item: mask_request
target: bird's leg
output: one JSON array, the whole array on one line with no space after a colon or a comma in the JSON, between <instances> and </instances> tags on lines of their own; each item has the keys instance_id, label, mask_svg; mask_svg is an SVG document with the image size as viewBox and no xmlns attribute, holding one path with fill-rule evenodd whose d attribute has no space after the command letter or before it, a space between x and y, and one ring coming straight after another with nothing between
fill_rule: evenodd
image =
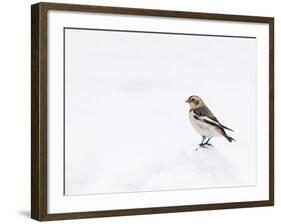
<instances>
[{"instance_id":1,"label":"bird's leg","mask_svg":"<svg viewBox=\"0 0 281 224\"><path fill-rule=\"evenodd\" d=\"M207 145L213 147L211 146L213 145L208 142L212 139L211 138L207 138L209 139L202 145Z\"/></svg>"},{"instance_id":2,"label":"bird's leg","mask_svg":"<svg viewBox=\"0 0 281 224\"><path fill-rule=\"evenodd\" d=\"M204 141L206 137L204 136L202 136L202 142L197 146L200 146L196 148L195 150L196 152L199 148L204 147Z\"/></svg>"},{"instance_id":3,"label":"bird's leg","mask_svg":"<svg viewBox=\"0 0 281 224\"><path fill-rule=\"evenodd\" d=\"M204 142L206 138L205 136L202 136L202 141L199 145L199 147L204 147L205 143Z\"/></svg>"}]
</instances>

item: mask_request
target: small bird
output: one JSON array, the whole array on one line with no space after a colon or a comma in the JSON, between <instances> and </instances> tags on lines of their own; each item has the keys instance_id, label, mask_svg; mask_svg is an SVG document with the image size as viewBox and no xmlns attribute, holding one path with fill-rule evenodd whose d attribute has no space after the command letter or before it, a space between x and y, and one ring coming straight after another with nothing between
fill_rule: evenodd
<instances>
[{"instance_id":1,"label":"small bird","mask_svg":"<svg viewBox=\"0 0 281 224\"><path fill-rule=\"evenodd\" d=\"M233 130L221 124L205 104L201 98L197 96L193 95L188 98L185 102L190 104L189 117L191 123L194 128L202 137L202 141L199 145L199 147L203 147L204 148L207 146L212 146L209 142L213 137L222 136L226 138L229 142L235 141L236 140L227 135L225 130L233 131ZM204 140L207 139L206 141Z\"/></svg>"}]
</instances>

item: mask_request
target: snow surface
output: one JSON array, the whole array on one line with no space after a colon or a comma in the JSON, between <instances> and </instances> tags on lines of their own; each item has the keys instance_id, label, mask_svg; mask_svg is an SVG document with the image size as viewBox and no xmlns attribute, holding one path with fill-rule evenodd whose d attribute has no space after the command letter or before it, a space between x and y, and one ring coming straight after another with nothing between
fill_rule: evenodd
<instances>
[{"instance_id":1,"label":"snow surface","mask_svg":"<svg viewBox=\"0 0 281 224\"><path fill-rule=\"evenodd\" d=\"M65 191L67 195L148 191L248 186L256 184L256 99L255 70L256 39L165 35L157 35L114 32L67 30L66 33L65 138ZM189 96L195 94L200 95L220 121L236 131L227 133L236 139L236 142L230 143L222 137L212 139L213 148L195 150L202 139L193 129L188 119L188 105L184 102Z\"/></svg>"}]
</instances>

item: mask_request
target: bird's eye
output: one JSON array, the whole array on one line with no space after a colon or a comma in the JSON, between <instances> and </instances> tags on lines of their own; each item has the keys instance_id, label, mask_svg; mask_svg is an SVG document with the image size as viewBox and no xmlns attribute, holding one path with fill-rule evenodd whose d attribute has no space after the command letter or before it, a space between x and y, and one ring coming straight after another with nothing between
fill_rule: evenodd
<instances>
[{"instance_id":1,"label":"bird's eye","mask_svg":"<svg viewBox=\"0 0 281 224\"><path fill-rule=\"evenodd\" d=\"M190 100L195 101L195 99L193 98Z\"/></svg>"}]
</instances>

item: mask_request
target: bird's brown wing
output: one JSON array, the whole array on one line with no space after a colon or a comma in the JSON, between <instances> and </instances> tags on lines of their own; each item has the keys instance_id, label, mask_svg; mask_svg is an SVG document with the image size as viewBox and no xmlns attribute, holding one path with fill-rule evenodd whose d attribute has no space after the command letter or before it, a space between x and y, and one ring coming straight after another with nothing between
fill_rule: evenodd
<instances>
[{"instance_id":1,"label":"bird's brown wing","mask_svg":"<svg viewBox=\"0 0 281 224\"><path fill-rule=\"evenodd\" d=\"M213 121L215 121L221 128L226 129L232 131L233 131L233 130L221 124L218 120L210 110L207 106L203 106L193 110L196 115L200 117L205 117L203 116L207 117Z\"/></svg>"},{"instance_id":2,"label":"bird's brown wing","mask_svg":"<svg viewBox=\"0 0 281 224\"><path fill-rule=\"evenodd\" d=\"M201 107L200 107L196 109L194 109L194 113L200 117L203 116L205 116L219 123L218 119L217 119L209 109L207 106L203 106Z\"/></svg>"}]
</instances>

